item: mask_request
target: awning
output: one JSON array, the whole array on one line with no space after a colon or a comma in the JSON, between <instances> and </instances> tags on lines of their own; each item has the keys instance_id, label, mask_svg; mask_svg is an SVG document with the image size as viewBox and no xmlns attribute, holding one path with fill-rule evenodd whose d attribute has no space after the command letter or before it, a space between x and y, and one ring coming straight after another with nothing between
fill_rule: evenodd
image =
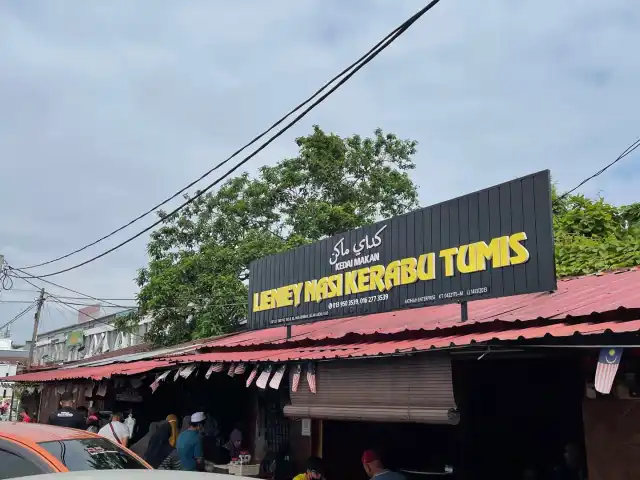
<instances>
[{"instance_id":1,"label":"awning","mask_svg":"<svg viewBox=\"0 0 640 480\"><path fill-rule=\"evenodd\" d=\"M46 370L4 378L2 381L41 382L79 378L96 379L107 378L114 375L134 375L158 368L180 364L199 362L210 363L270 363L301 361L315 361L383 356L420 352L446 348L463 348L471 345L491 342L561 338L608 333L640 332L640 320L618 321L599 321L596 315L585 321L564 321L548 324L537 322L512 322L496 321L479 325L461 323L455 328L415 333L418 338L398 338L398 335L356 335L357 340L314 342L322 345L294 346L276 343L253 347L220 348L216 351L205 353L190 353L178 356L167 354L165 350L144 353L150 357L155 355L156 359L140 360L127 363L114 363L107 365L85 366L71 366L64 368ZM321 329L326 328L321 323L314 328Z\"/></svg>"},{"instance_id":2,"label":"awning","mask_svg":"<svg viewBox=\"0 0 640 480\"><path fill-rule=\"evenodd\" d=\"M121 363L101 366L89 367L66 368L34 372L3 378L3 382L34 382L36 383L60 380L81 379L86 379L99 380L116 375L134 375L147 372L155 369L168 366L172 362L165 360L152 360L127 363Z\"/></svg>"},{"instance_id":3,"label":"awning","mask_svg":"<svg viewBox=\"0 0 640 480\"><path fill-rule=\"evenodd\" d=\"M569 323L564 322L548 325L525 324L512 322L494 322L489 331L440 335L436 332L423 338L396 340L382 340L383 336L368 338L364 337L361 341L340 343L334 342L318 346L305 346L247 350L222 351L185 355L171 359L180 363L203 362L226 362L230 363L245 362L249 363L264 362L311 361L391 355L433 350L443 348L461 347L495 341L511 341L569 337L579 335L589 335L607 333L623 333L640 331L640 320L624 321Z\"/></svg>"}]
</instances>

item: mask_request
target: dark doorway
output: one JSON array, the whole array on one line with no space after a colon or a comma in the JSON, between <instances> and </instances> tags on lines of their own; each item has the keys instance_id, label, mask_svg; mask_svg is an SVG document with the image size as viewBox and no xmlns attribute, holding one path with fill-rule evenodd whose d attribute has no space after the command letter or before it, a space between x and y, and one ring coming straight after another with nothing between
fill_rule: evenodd
<instances>
[{"instance_id":1,"label":"dark doorway","mask_svg":"<svg viewBox=\"0 0 640 480\"><path fill-rule=\"evenodd\" d=\"M539 478L548 478L554 467L562 463L564 446L568 443L576 443L584 451L582 408L584 381L579 359L575 357L560 356L552 358L508 359L491 359L490 355L482 360L477 359L455 362L453 371L456 396L461 415L462 462L459 469L467 473L464 478L516 479L523 478L525 469L532 469L537 472Z\"/></svg>"}]
</instances>

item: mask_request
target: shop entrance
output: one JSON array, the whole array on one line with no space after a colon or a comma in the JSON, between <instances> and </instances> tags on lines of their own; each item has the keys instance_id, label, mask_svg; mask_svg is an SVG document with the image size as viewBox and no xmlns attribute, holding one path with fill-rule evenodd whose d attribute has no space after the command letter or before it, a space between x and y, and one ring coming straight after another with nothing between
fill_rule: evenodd
<instances>
[{"instance_id":1,"label":"shop entrance","mask_svg":"<svg viewBox=\"0 0 640 480\"><path fill-rule=\"evenodd\" d=\"M563 463L564 448L568 443L576 444L580 451L584 453L584 440L582 416L582 402L584 395L584 380L580 362L577 357L568 356L522 359L491 358L491 354L481 360L475 358L454 363L454 383L461 416L460 427L461 450L462 456L459 471L466 473L463 478L519 479L524 477L525 470L533 469L539 478L551 478L552 470Z\"/></svg>"},{"instance_id":2,"label":"shop entrance","mask_svg":"<svg viewBox=\"0 0 640 480\"><path fill-rule=\"evenodd\" d=\"M367 480L366 475L361 464L361 455L365 449L375 449L382 457L387 467L397 471L406 470L420 473L416 475L420 478L430 478L429 473L440 475L445 472L445 466L456 464L457 425L435 425L408 423L385 423L328 421L324 420L323 425L323 457L327 470L327 477L333 480L352 479ZM415 476L404 472L409 477Z\"/></svg>"}]
</instances>

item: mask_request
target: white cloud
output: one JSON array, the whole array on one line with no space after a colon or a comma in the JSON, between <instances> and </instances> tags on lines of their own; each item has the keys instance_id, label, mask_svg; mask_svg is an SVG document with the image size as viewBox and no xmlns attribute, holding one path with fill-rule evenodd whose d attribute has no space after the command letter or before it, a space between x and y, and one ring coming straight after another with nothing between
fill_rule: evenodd
<instances>
[{"instance_id":1,"label":"white cloud","mask_svg":"<svg viewBox=\"0 0 640 480\"><path fill-rule=\"evenodd\" d=\"M3 187L0 193L0 250L13 265L36 263L69 251L117 227L210 168L322 84L420 7L411 1L299 2L294 1L217 3L198 1L64 2L8 0L0 5L0 144ZM635 91L640 71L633 47L640 44L640 13L624 0L582 2L580 7L546 0L469 2L443 1L323 105L249 164L249 171L295 152L292 138L308 132L313 122L339 134L369 133L377 126L420 142L416 175L423 205L435 202L548 167L563 190L568 189L612 159L637 136L639 99ZM134 271L145 263L145 237L99 261L53 280L98 296L132 296ZM634 202L640 176L637 155L584 187L585 194L601 192L614 203ZM23 321L13 330L20 339L29 336L29 322ZM3 318L18 312L14 305L0 304ZM118 242L113 241L78 256L78 260ZM1 298L24 298L17 292L7 292ZM57 266L75 264L76 257Z\"/></svg>"}]
</instances>

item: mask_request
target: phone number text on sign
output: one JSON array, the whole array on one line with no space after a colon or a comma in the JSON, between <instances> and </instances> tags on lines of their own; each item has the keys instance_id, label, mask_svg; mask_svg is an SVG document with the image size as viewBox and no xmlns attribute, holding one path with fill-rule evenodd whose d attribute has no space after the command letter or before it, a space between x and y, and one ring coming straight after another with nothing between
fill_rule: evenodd
<instances>
[{"instance_id":1,"label":"phone number text on sign","mask_svg":"<svg viewBox=\"0 0 640 480\"><path fill-rule=\"evenodd\" d=\"M390 294L386 293L384 294L376 295L360 298L345 300L338 302L329 302L327 306L328 309L347 307L388 300Z\"/></svg>"}]
</instances>

